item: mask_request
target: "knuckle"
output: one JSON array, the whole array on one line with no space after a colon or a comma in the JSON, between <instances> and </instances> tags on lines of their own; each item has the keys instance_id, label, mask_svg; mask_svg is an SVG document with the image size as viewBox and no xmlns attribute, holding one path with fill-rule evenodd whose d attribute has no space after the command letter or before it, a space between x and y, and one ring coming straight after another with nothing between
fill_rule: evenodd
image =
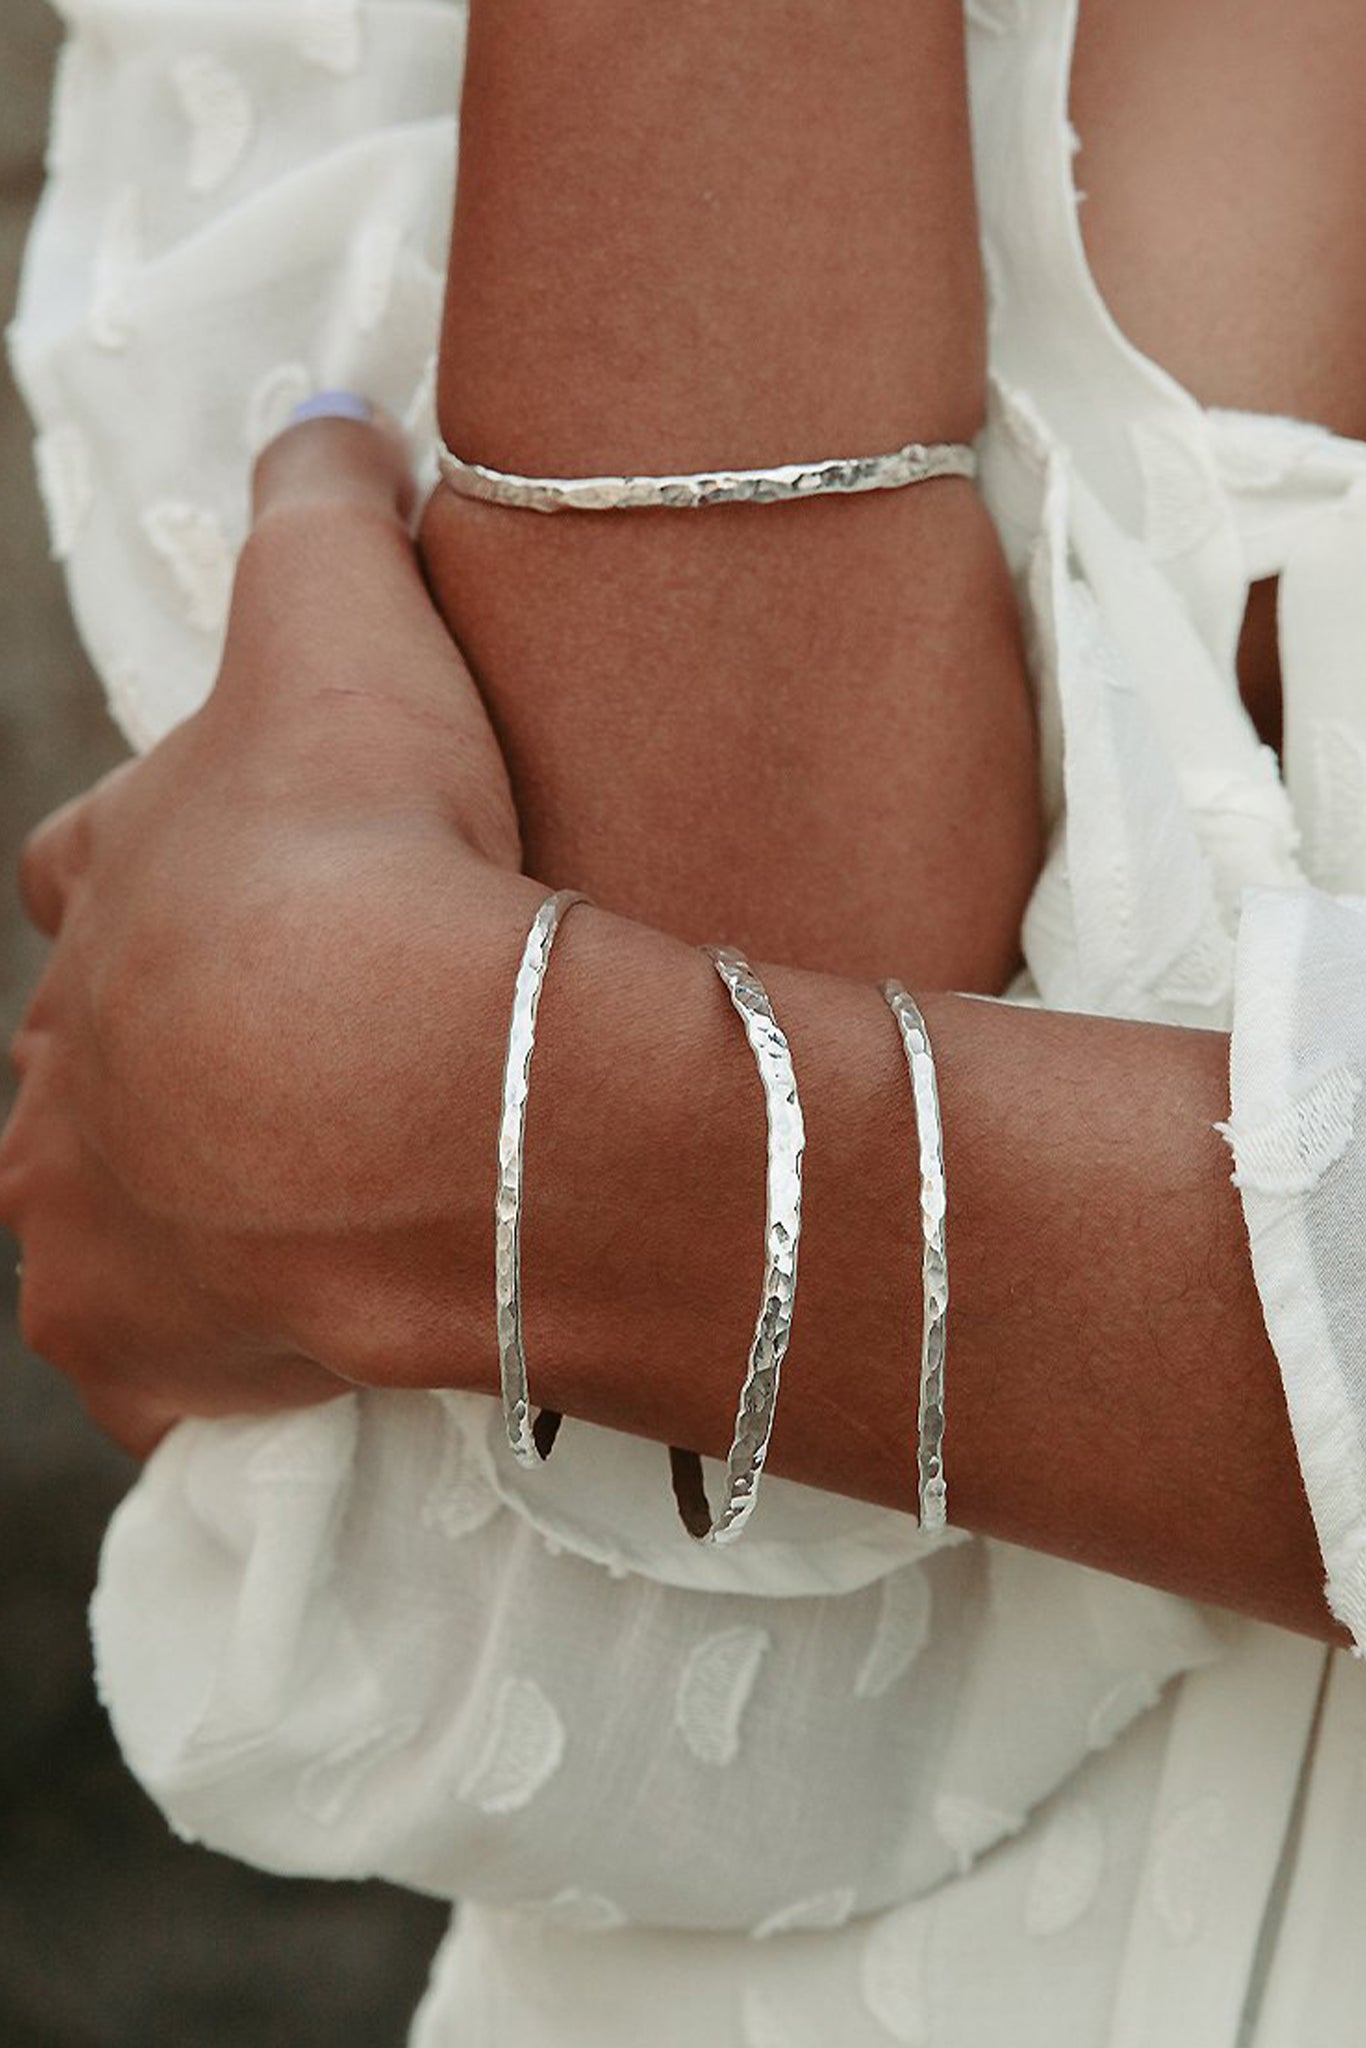
<instances>
[{"instance_id":1,"label":"knuckle","mask_svg":"<svg viewBox=\"0 0 1366 2048\"><path fill-rule=\"evenodd\" d=\"M33 829L22 844L18 864L18 880L21 899L31 921L45 934L52 937L60 926L68 896L77 879L90 863L93 810L88 798L79 798L61 808Z\"/></svg>"},{"instance_id":2,"label":"knuckle","mask_svg":"<svg viewBox=\"0 0 1366 2048\"><path fill-rule=\"evenodd\" d=\"M21 1235L21 1226L25 1203L26 1177L20 1164L11 1158L6 1134L0 1141L0 1224L17 1236Z\"/></svg>"},{"instance_id":3,"label":"knuckle","mask_svg":"<svg viewBox=\"0 0 1366 2048\"><path fill-rule=\"evenodd\" d=\"M21 846L18 861L18 877L21 894L27 907L32 908L32 901L46 883L49 865L46 847L39 831L34 831L27 836Z\"/></svg>"},{"instance_id":4,"label":"knuckle","mask_svg":"<svg viewBox=\"0 0 1366 2048\"><path fill-rule=\"evenodd\" d=\"M31 1260L25 1267L18 1306L18 1326L21 1340L30 1352L63 1372L73 1376L90 1367L89 1326L77 1310L69 1288L56 1286L44 1275L33 1273Z\"/></svg>"},{"instance_id":5,"label":"knuckle","mask_svg":"<svg viewBox=\"0 0 1366 2048\"><path fill-rule=\"evenodd\" d=\"M24 1012L10 1034L7 1051L10 1068L21 1082L37 1069L49 1037L56 994L57 977L50 962L29 996Z\"/></svg>"},{"instance_id":6,"label":"knuckle","mask_svg":"<svg viewBox=\"0 0 1366 2048\"><path fill-rule=\"evenodd\" d=\"M59 925L64 898L46 846L41 840L30 838L21 849L18 865L18 886L21 903L30 923L47 936L54 935Z\"/></svg>"},{"instance_id":7,"label":"knuckle","mask_svg":"<svg viewBox=\"0 0 1366 2048\"><path fill-rule=\"evenodd\" d=\"M110 1395L103 1388L83 1383L77 1390L82 1404L91 1422L127 1454L140 1462L149 1457L169 1425L168 1420L136 1399L117 1394Z\"/></svg>"},{"instance_id":8,"label":"knuckle","mask_svg":"<svg viewBox=\"0 0 1366 2048\"><path fill-rule=\"evenodd\" d=\"M17 1236L22 1234L21 1227L27 1206L32 1175L31 1164L26 1157L21 1105L17 1105L0 1131L0 1222Z\"/></svg>"},{"instance_id":9,"label":"knuckle","mask_svg":"<svg viewBox=\"0 0 1366 2048\"><path fill-rule=\"evenodd\" d=\"M88 847L90 804L83 795L60 807L38 823L26 836L22 857L35 867L51 867L66 870L80 864Z\"/></svg>"}]
</instances>

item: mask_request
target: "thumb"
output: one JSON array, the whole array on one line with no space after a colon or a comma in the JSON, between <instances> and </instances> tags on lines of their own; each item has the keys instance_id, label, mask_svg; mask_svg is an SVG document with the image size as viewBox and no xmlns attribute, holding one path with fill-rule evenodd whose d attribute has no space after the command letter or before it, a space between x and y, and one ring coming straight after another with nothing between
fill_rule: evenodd
<instances>
[{"instance_id":1,"label":"thumb","mask_svg":"<svg viewBox=\"0 0 1366 2048\"><path fill-rule=\"evenodd\" d=\"M405 440L395 419L365 398L345 391L324 391L297 406L285 430L259 454L252 479L252 519L257 525L272 510L336 504L340 499L371 504L375 509L391 511L406 523L412 514L415 491Z\"/></svg>"},{"instance_id":2,"label":"thumb","mask_svg":"<svg viewBox=\"0 0 1366 2048\"><path fill-rule=\"evenodd\" d=\"M415 490L403 437L394 420L362 399L332 391L299 407L291 424L259 453L252 477L253 526L239 560L220 685L267 691L275 703L316 696L320 682L355 693L381 681L389 698L449 698L457 654L425 590L408 524Z\"/></svg>"},{"instance_id":3,"label":"thumb","mask_svg":"<svg viewBox=\"0 0 1366 2048\"><path fill-rule=\"evenodd\" d=\"M277 736L292 734L295 766L316 788L343 789L381 808L401 798L436 806L469 844L499 865L520 865L520 847L507 772L478 689L426 586L408 524L416 491L401 430L389 416L348 394L329 393L309 402L258 459L253 479L254 525L239 562L217 695L253 720L272 719Z\"/></svg>"}]
</instances>

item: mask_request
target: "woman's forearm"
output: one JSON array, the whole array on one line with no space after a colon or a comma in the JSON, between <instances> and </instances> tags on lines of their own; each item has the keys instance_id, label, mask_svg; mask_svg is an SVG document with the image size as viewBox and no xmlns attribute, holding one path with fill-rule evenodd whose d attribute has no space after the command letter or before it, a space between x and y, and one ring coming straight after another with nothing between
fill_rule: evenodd
<instances>
[{"instance_id":1,"label":"woman's forearm","mask_svg":"<svg viewBox=\"0 0 1366 2048\"><path fill-rule=\"evenodd\" d=\"M1227 1109L1227 1039L1215 1034L1024 1010L945 995L924 1001L938 1056L946 1135L951 1283L947 1454L951 1519L959 1525L1328 1636L1319 1558L1273 1356L1264 1331L1227 1149L1212 1125ZM753 1064L710 964L663 940L583 911L567 929L547 987L530 1124L525 1270L528 1346L538 1398L573 1415L724 1455L759 1290L763 1209L763 1115ZM765 977L793 1051L809 1131L797 1309L773 1444L772 1467L817 1486L914 1509L920 1246L913 1113L896 1027L873 989L775 969Z\"/></svg>"},{"instance_id":2,"label":"woman's forearm","mask_svg":"<svg viewBox=\"0 0 1366 2048\"><path fill-rule=\"evenodd\" d=\"M456 447L478 460L541 473L681 469L792 460L799 450L877 450L907 439L969 439L981 423L985 354L959 10L955 0L889 8L884 0L759 0L658 10L634 0L472 0L459 174L442 363L441 421Z\"/></svg>"},{"instance_id":3,"label":"woman's forearm","mask_svg":"<svg viewBox=\"0 0 1366 2048\"><path fill-rule=\"evenodd\" d=\"M474 0L440 389L442 431L462 454L543 473L758 463L974 434L983 406L984 335L957 0L897 10L877 1L765 0L660 13L627 0ZM986 513L968 484L953 482L792 507L549 519L463 503L439 491L423 528L427 570L447 621L478 673L510 762L532 871L587 887L606 904L694 937L727 935L769 956L867 973L913 957L929 980L994 987L1009 969L1036 848L1032 729L1012 597Z\"/></svg>"}]
</instances>

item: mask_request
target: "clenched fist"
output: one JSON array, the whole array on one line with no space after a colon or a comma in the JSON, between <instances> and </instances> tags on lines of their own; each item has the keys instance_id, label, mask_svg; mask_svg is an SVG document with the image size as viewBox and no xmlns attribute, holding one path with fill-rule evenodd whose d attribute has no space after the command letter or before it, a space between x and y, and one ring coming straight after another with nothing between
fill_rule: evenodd
<instances>
[{"instance_id":1,"label":"clenched fist","mask_svg":"<svg viewBox=\"0 0 1366 2048\"><path fill-rule=\"evenodd\" d=\"M378 1356L400 1326L426 1366L449 1345L452 1380L492 1343L472 1304L486 1305L500 1052L520 940L542 891L517 875L519 837L501 757L470 675L428 598L405 525L412 490L396 434L358 421L318 420L292 428L264 454L256 480L255 524L240 563L222 672L205 707L145 758L122 768L40 827L27 847L21 881L32 918L53 941L49 962L13 1046L21 1088L0 1149L0 1214L23 1243L22 1322L31 1345L71 1375L95 1417L131 1448L145 1451L179 1415L300 1405L406 1363Z\"/></svg>"}]
</instances>

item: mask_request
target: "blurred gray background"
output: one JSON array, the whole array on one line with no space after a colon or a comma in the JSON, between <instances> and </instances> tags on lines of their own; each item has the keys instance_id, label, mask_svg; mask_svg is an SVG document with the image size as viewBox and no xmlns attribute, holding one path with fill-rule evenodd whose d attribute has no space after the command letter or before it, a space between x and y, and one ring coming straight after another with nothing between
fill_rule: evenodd
<instances>
[{"instance_id":1,"label":"blurred gray background","mask_svg":"<svg viewBox=\"0 0 1366 2048\"><path fill-rule=\"evenodd\" d=\"M445 1916L436 1906L380 1888L278 1882L177 1842L123 1769L94 1698L84 1618L102 1529L133 1468L91 1428L65 1384L23 1352L14 1330L14 1243L0 1232L0 2048L399 2048ZM41 963L41 947L23 926L12 882L15 854L27 827L121 758L122 749L71 627L60 577L51 562L33 481L27 420L12 386L0 371L0 1045L6 1043ZM28 217L40 191L50 78L59 32L46 0L0 0L0 313L9 318ZM8 1108L11 1076L0 1072L0 1113Z\"/></svg>"}]
</instances>

